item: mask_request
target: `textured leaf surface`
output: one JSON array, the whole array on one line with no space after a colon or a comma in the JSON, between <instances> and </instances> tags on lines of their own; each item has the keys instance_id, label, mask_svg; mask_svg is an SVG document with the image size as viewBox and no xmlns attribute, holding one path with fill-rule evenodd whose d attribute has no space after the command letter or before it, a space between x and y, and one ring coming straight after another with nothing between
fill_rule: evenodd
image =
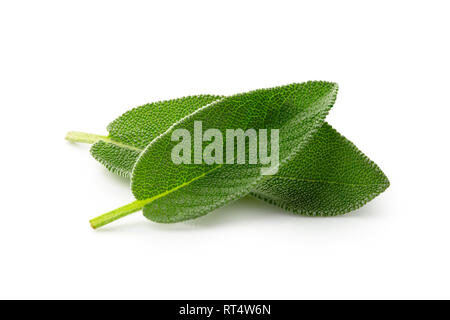
<instances>
[{"instance_id":1,"label":"textured leaf surface","mask_svg":"<svg viewBox=\"0 0 450 320\"><path fill-rule=\"evenodd\" d=\"M134 167L132 175L132 191L137 200L148 201L143 210L146 217L154 221L167 223L196 218L247 194L263 177L261 173L261 164L251 165L205 165L175 165L171 160L171 151L177 142L171 141L171 133L178 128L188 129L193 137L194 121L202 121L203 129L216 128L223 132L227 129L238 128L270 129L275 128L280 130L280 167L299 152L316 131L321 127L324 119L335 100L337 89L337 84L324 82L309 82L268 89L258 90L221 99L183 119L149 144L139 158Z\"/></svg>"},{"instance_id":2,"label":"textured leaf surface","mask_svg":"<svg viewBox=\"0 0 450 320\"><path fill-rule=\"evenodd\" d=\"M253 190L252 195L284 209L300 214L309 215L335 215L347 213L360 207L381 193L390 185L387 178L375 163L370 160L349 141L338 133L329 125L325 123L301 152L275 175L257 185Z\"/></svg>"},{"instance_id":3,"label":"textured leaf surface","mask_svg":"<svg viewBox=\"0 0 450 320\"><path fill-rule=\"evenodd\" d=\"M131 177L131 173L135 163L143 149L132 149L110 142L100 140L92 146L90 151L93 157L105 166L109 170L119 175L126 177Z\"/></svg>"},{"instance_id":4,"label":"textured leaf surface","mask_svg":"<svg viewBox=\"0 0 450 320\"><path fill-rule=\"evenodd\" d=\"M357 209L384 191L389 185L389 181L377 165L368 158L348 140L333 129L329 124L325 123L297 156L286 164L276 175L268 177L255 187L250 194L254 196L276 206L298 214L309 215L321 215L325 216L343 214ZM122 172L124 176L130 176L134 163L139 156L138 152L125 148L121 150L108 153L106 147L101 155L103 163L111 163L110 167ZM122 154L126 156L117 158L117 154ZM114 148L119 147L109 144Z\"/></svg>"},{"instance_id":5,"label":"textured leaf surface","mask_svg":"<svg viewBox=\"0 0 450 320\"><path fill-rule=\"evenodd\" d=\"M210 103L222 98L218 96L208 95L197 95L176 99L147 104L133 109L125 113L109 124L107 128L109 132L108 141L99 141L91 147L91 153L93 157L103 164L110 170L115 173L124 176L129 176L132 169L135 163L135 159L140 153L150 142L161 134L177 121Z\"/></svg>"},{"instance_id":6,"label":"textured leaf surface","mask_svg":"<svg viewBox=\"0 0 450 320\"><path fill-rule=\"evenodd\" d=\"M295 213L307 215L331 215L342 214L358 208L382 192L389 186L389 182L378 166L371 161L349 141L338 133L329 125L325 123L297 156L286 164L276 175L269 177L253 189L251 195L277 206ZM94 156L109 169L122 175L129 177L140 152L132 149L109 142L99 141L91 150ZM121 119L121 130L129 139L134 140L138 138L133 136L139 131L130 131L127 122L132 122L138 126L148 127L147 121L160 126L155 132L165 131L171 124L162 122L153 115L150 108L143 106L148 112L145 117L133 117L138 108L126 113L127 117ZM186 103L191 103L193 99L200 99L199 105L213 96L198 96L190 98ZM170 101L163 105L159 104L159 111L156 115L163 113L163 109L170 105ZM188 114L178 113L180 119ZM187 113L190 108L181 108Z\"/></svg>"}]
</instances>

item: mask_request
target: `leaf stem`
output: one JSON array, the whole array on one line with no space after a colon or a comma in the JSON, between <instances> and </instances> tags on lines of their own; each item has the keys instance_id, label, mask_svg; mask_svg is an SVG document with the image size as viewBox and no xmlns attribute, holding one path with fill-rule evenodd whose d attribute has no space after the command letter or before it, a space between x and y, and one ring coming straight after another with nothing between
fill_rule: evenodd
<instances>
[{"instance_id":1,"label":"leaf stem","mask_svg":"<svg viewBox=\"0 0 450 320\"><path fill-rule=\"evenodd\" d=\"M102 141L113 144L119 147L124 148L125 148L139 152L143 152L143 149L130 145L125 144L114 140L108 136L87 133L75 131L69 131L66 136L65 139L72 142L78 142L82 143L93 144L97 142Z\"/></svg>"},{"instance_id":2,"label":"leaf stem","mask_svg":"<svg viewBox=\"0 0 450 320\"><path fill-rule=\"evenodd\" d=\"M141 210L144 206L150 200L137 200L126 205L106 213L91 220L90 219L91 228L96 229L128 215L137 211Z\"/></svg>"},{"instance_id":3,"label":"leaf stem","mask_svg":"<svg viewBox=\"0 0 450 320\"><path fill-rule=\"evenodd\" d=\"M100 140L108 140L109 138L105 136L102 135L92 134L81 132L75 131L72 131L68 132L65 138L67 140L73 142L77 142L91 144L95 143Z\"/></svg>"}]
</instances>

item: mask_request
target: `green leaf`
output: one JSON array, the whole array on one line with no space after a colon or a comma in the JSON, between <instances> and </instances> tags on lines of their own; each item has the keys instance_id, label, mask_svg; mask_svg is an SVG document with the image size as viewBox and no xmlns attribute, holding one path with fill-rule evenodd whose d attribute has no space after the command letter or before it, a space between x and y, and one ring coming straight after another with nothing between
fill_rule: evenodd
<instances>
[{"instance_id":1,"label":"green leaf","mask_svg":"<svg viewBox=\"0 0 450 320\"><path fill-rule=\"evenodd\" d=\"M202 121L203 129L214 128L224 132L228 129L279 129L280 168L291 158L296 155L322 124L324 119L335 100L337 89L337 84L324 82L308 82L269 89L262 89L221 99L203 108L183 119L149 144L136 162L132 172L131 187L133 194L143 206L144 215L151 220L164 223L178 222L199 217L249 193L252 189L263 177L261 170L262 164L248 165L220 164L176 165L171 161L171 151L177 143L170 140L172 132L179 128L187 129L193 137L194 121Z\"/></svg>"},{"instance_id":2,"label":"green leaf","mask_svg":"<svg viewBox=\"0 0 450 320\"><path fill-rule=\"evenodd\" d=\"M116 143L100 140L92 146L90 151L93 157L105 166L110 171L121 176L127 177L131 177L131 173L135 163L143 149L132 149L127 147L121 146Z\"/></svg>"},{"instance_id":3,"label":"green leaf","mask_svg":"<svg viewBox=\"0 0 450 320\"><path fill-rule=\"evenodd\" d=\"M110 139L121 143L121 144L143 149L153 140L164 132L177 121L199 109L223 97L211 95L198 95L157 102L144 105L130 110L119 117L107 126Z\"/></svg>"},{"instance_id":4,"label":"green leaf","mask_svg":"<svg viewBox=\"0 0 450 320\"><path fill-rule=\"evenodd\" d=\"M277 174L270 176L255 187L250 194L271 204L298 214L328 216L346 213L357 209L381 193L390 185L387 178L375 163L368 158L352 143L333 129L329 124L324 123L318 131L299 154L285 165ZM101 141L105 146L99 153L95 152L96 156L102 158L101 163L108 163L107 167L111 168L115 171L125 172L124 176L131 176L133 165L140 153L124 148L120 151L125 152L127 161L123 161L122 157L116 157L116 152L108 152L108 146L116 145Z\"/></svg>"},{"instance_id":5,"label":"green leaf","mask_svg":"<svg viewBox=\"0 0 450 320\"><path fill-rule=\"evenodd\" d=\"M379 168L359 151L354 145L339 134L327 124L324 124L305 147L300 154L290 161L274 176L270 176L257 185L251 194L270 203L296 213L310 215L334 215L348 212L357 208L373 198L388 187L389 182ZM219 96L196 96L155 103L134 109L117 118L107 129L115 128L114 136L89 138L90 142L99 141L90 149L93 156L112 171L125 176L129 176L142 147L160 133L166 130L171 124L207 103L223 98ZM144 200L135 202L103 216L102 223L107 223L116 219L119 214L127 214L140 209L148 201ZM167 194L162 195L170 202L178 200ZM192 195L196 196L194 187ZM187 204L177 203L183 207ZM175 100L178 104L173 108ZM135 141L142 141L138 145ZM160 202L159 207L164 209Z\"/></svg>"},{"instance_id":6,"label":"green leaf","mask_svg":"<svg viewBox=\"0 0 450 320\"><path fill-rule=\"evenodd\" d=\"M328 216L343 214L355 210L374 198L388 188L389 182L387 178L377 165L357 149L355 145L335 131L329 124L325 123L301 152L277 173L256 186L251 194L256 197L282 208L298 214L317 216L315 215Z\"/></svg>"},{"instance_id":7,"label":"green leaf","mask_svg":"<svg viewBox=\"0 0 450 320\"><path fill-rule=\"evenodd\" d=\"M139 155L150 142L160 135L176 122L204 106L221 98L220 96L206 95L197 95L147 104L133 109L125 113L109 124L107 128L109 132L109 136L94 140L97 141L91 148L91 152L92 156L107 167L110 171L123 176L129 177L136 160Z\"/></svg>"}]
</instances>

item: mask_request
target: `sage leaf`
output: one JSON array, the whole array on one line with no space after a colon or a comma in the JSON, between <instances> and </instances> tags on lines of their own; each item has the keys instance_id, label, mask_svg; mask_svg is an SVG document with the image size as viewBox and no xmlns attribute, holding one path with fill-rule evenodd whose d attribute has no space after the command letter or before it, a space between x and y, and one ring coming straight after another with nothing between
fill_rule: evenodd
<instances>
[{"instance_id":1,"label":"sage leaf","mask_svg":"<svg viewBox=\"0 0 450 320\"><path fill-rule=\"evenodd\" d=\"M390 185L387 178L375 163L368 158L352 143L333 129L329 124L324 123L318 131L299 154L285 165L277 174L270 176L254 188L250 194L271 204L298 214L315 216L316 215L327 216L347 213L360 207L381 193ZM110 170L123 176L130 177L134 165L143 149L138 151L120 145L126 142L115 136L115 143L101 140L93 145L91 152L93 156ZM121 116L115 122L121 124L121 132L128 137L128 141L138 141L142 135L135 130L129 130L133 124L139 128L149 128L149 121L155 127L160 126L154 132L164 132L171 124L161 121L160 115L163 109L171 105L172 101L167 101L153 105L146 105L125 113L126 117ZM179 118L186 116L191 109L179 104ZM202 96L195 96L185 100L187 104L193 103L193 100L200 99L199 107L204 100ZM132 117L133 112L139 116ZM223 98L218 96L207 96L211 97Z\"/></svg>"},{"instance_id":2,"label":"sage leaf","mask_svg":"<svg viewBox=\"0 0 450 320\"><path fill-rule=\"evenodd\" d=\"M328 124L324 123L317 133L299 154L279 170L277 174L263 181L253 189L252 195L274 205L297 214L313 216L331 216L346 213L357 209L370 201L389 187L389 181L379 167L367 157L352 143L341 135Z\"/></svg>"},{"instance_id":3,"label":"sage leaf","mask_svg":"<svg viewBox=\"0 0 450 320\"><path fill-rule=\"evenodd\" d=\"M264 177L261 172L262 164L244 165L216 164L176 165L171 160L171 151L176 144L171 140L171 133L179 128L188 130L193 135L195 121L201 121L204 129L214 128L223 132L227 129L279 129L279 142L280 168L300 151L311 137L321 126L325 117L334 103L338 88L336 84L327 82L308 82L267 89L262 89L221 99L203 107L176 123L150 143L140 155L133 168L131 179L131 189L137 201L112 211L92 220L91 224L94 228L99 227L138 210L143 209L144 215L151 220L163 223L172 223L197 218L249 193L256 184Z\"/></svg>"},{"instance_id":4,"label":"sage leaf","mask_svg":"<svg viewBox=\"0 0 450 320\"><path fill-rule=\"evenodd\" d=\"M311 121L309 136L303 132L307 139L300 139L300 148L288 144L282 156L288 155L276 175L263 177L249 165L218 165L211 170L201 171L188 182L180 182L155 195L141 198L135 195L138 200L92 220L91 225L96 228L143 208L145 217L158 222L176 222L198 217L249 192L253 184L251 195L298 214L313 215L334 215L348 212L359 207L376 196L388 187L389 183L382 171L351 143L322 121L334 101L337 85L323 82L309 82L305 84L294 84L289 86L260 90L227 98L211 95L195 96L149 104L130 110L108 126L109 137L70 132L67 140L92 143L91 154L110 170L121 175L135 178L135 164L145 155L144 148L172 132L177 127L199 119L203 121L221 110L232 110L222 121L234 113L239 114L233 107L238 106L237 111L244 105L246 110L261 106L266 111L256 115L270 119L258 122L258 116L246 123L247 127L241 122L227 122L231 127L250 128L263 124L262 128L279 125L283 134L288 137L293 123L317 117L318 122ZM318 88L328 86L335 87L328 92L321 92ZM230 172L236 175L237 179L227 179ZM217 124L220 117L216 117L209 125ZM294 150L289 156L289 148ZM309 98L305 100L305 91Z\"/></svg>"},{"instance_id":5,"label":"sage leaf","mask_svg":"<svg viewBox=\"0 0 450 320\"><path fill-rule=\"evenodd\" d=\"M109 133L108 137L100 137L90 142L95 142L90 151L93 157L108 168L111 171L119 175L129 177L138 156L149 143L164 132L175 123L186 116L214 101L221 99L223 97L210 95L197 95L147 104L130 110L119 117L106 127Z\"/></svg>"}]
</instances>

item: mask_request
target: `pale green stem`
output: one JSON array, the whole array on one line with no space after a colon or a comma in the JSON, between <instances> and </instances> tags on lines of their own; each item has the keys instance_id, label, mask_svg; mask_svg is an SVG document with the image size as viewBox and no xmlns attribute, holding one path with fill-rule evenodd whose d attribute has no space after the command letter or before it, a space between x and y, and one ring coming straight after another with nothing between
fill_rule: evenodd
<instances>
[{"instance_id":1,"label":"pale green stem","mask_svg":"<svg viewBox=\"0 0 450 320\"><path fill-rule=\"evenodd\" d=\"M119 208L113 210L95 218L90 221L91 227L96 229L128 215L137 211L141 210L150 200L137 200L133 202Z\"/></svg>"},{"instance_id":2,"label":"pale green stem","mask_svg":"<svg viewBox=\"0 0 450 320\"><path fill-rule=\"evenodd\" d=\"M138 200L116 209L106 213L91 220L90 221L92 228L96 229L112 222L142 209L146 204L159 197L157 196L152 198L144 200ZM99 141L103 141L134 150L141 152L142 149L127 145L117 142L106 136L75 131L67 132L65 139L72 142L77 142L82 143L93 144Z\"/></svg>"},{"instance_id":3,"label":"pale green stem","mask_svg":"<svg viewBox=\"0 0 450 320\"><path fill-rule=\"evenodd\" d=\"M142 209L145 205L155 200L163 197L187 185L211 172L216 170L222 166L220 165L196 177L190 181L184 183L170 190L161 193L149 198L142 200L137 200L131 203L111 211L91 220L90 222L92 227L95 229L110 223Z\"/></svg>"},{"instance_id":4,"label":"pale green stem","mask_svg":"<svg viewBox=\"0 0 450 320\"><path fill-rule=\"evenodd\" d=\"M91 144L98 142L100 140L108 140L109 138L105 136L80 132L75 131L72 131L68 132L65 138L67 140L73 142L77 142Z\"/></svg>"},{"instance_id":5,"label":"pale green stem","mask_svg":"<svg viewBox=\"0 0 450 320\"><path fill-rule=\"evenodd\" d=\"M72 142L77 142L82 143L93 144L99 141L102 141L113 144L120 147L125 148L139 152L141 152L144 150L139 148L116 141L107 136L100 135L74 131L72 131L67 133L65 139Z\"/></svg>"}]
</instances>

